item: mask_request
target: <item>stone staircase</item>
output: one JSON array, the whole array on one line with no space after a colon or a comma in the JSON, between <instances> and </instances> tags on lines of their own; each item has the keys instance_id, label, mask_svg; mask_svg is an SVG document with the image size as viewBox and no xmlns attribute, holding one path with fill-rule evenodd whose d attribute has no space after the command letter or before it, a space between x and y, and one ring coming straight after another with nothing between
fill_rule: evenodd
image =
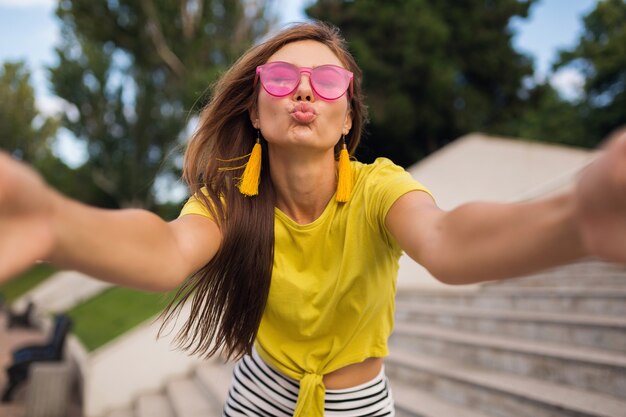
<instances>
[{"instance_id":1,"label":"stone staircase","mask_svg":"<svg viewBox=\"0 0 626 417\"><path fill-rule=\"evenodd\" d=\"M582 262L529 277L484 285L475 291L461 288L404 290L398 294L396 329L390 341L391 354L386 361L386 371L391 381L398 417L626 417L626 269L598 262ZM112 411L105 417L219 417L230 383L233 365L214 361L202 365L185 378L171 380L159 393L147 393L136 400L130 409Z\"/></svg>"},{"instance_id":2,"label":"stone staircase","mask_svg":"<svg viewBox=\"0 0 626 417\"><path fill-rule=\"evenodd\" d=\"M395 397L398 416L425 417L469 416L476 417L519 417L588 416L619 417L626 416L626 269L598 262L583 262L529 277L485 285L474 291L459 289L450 291L434 290L405 291L398 295L396 329L390 341L391 354L385 364Z\"/></svg>"},{"instance_id":3,"label":"stone staircase","mask_svg":"<svg viewBox=\"0 0 626 417\"><path fill-rule=\"evenodd\" d=\"M107 414L107 417L216 417L221 416L222 408L226 399L232 375L233 363L224 363L216 359L197 367L192 374L186 377L170 380L161 392L149 393L140 396L130 408L114 410Z\"/></svg>"}]
</instances>

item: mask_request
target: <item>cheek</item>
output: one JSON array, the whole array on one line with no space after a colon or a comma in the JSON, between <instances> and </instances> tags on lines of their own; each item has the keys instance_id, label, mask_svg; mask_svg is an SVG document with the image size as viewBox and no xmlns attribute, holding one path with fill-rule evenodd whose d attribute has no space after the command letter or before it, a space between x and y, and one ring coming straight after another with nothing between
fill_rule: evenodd
<instances>
[{"instance_id":1,"label":"cheek","mask_svg":"<svg viewBox=\"0 0 626 417\"><path fill-rule=\"evenodd\" d=\"M345 100L341 100L343 101L337 103L333 103L333 104L329 113L329 118L332 119L334 125L336 123L341 125L342 128L346 119L349 114L348 104Z\"/></svg>"},{"instance_id":2,"label":"cheek","mask_svg":"<svg viewBox=\"0 0 626 417\"><path fill-rule=\"evenodd\" d=\"M280 100L277 100L263 92L260 92L258 100L258 114L262 125L272 124L273 122L277 120L277 116L280 114L281 105L280 107Z\"/></svg>"}]
</instances>

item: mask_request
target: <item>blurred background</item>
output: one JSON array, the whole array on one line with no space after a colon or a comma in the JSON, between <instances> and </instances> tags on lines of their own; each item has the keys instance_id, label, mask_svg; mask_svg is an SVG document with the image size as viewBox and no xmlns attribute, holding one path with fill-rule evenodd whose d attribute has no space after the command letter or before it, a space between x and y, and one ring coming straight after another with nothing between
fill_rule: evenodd
<instances>
[{"instance_id":1,"label":"blurred background","mask_svg":"<svg viewBox=\"0 0 626 417\"><path fill-rule=\"evenodd\" d=\"M187 191L178 182L183 147L193 127L196 113L210 97L210 85L246 48L289 22L316 18L339 25L364 73L364 84L371 120L357 157L366 162L383 155L407 167L470 131L592 148L610 131L626 121L626 29L626 3L622 0L596 0L400 1L275 0L207 1L114 0L94 2L83 0L0 0L0 147L37 167L54 186L81 200L104 207L145 207L171 219Z\"/></svg>"},{"instance_id":2,"label":"blurred background","mask_svg":"<svg viewBox=\"0 0 626 417\"><path fill-rule=\"evenodd\" d=\"M302 0L0 0L0 148L35 167L54 186L64 193L89 204L107 208L141 207L155 212L166 219L175 219L188 191L179 180L185 144L195 126L197 114L211 97L211 84L249 47L291 22L317 18L339 26L364 74L364 88L371 119L356 158L366 163L383 155L408 168L459 138L476 132L528 142L546 142L575 150L571 173L590 157L579 149L595 149L612 129L626 123L626 0L406 0L402 1ZM0 306L24 312L30 300L46 313L63 312L74 321L73 333L84 355L82 379L97 379L116 363L118 367L140 366L135 358L155 346L153 330L146 330L135 342L114 342L121 336L149 322L173 296L114 288L70 274L48 280L58 271L40 264L17 279L0 287ZM83 395L88 409L107 409L101 391ZM0 332L0 360L20 339ZM459 188L457 183L441 176L450 166L442 162L432 176ZM140 346L139 353L128 353L128 365L120 359L121 352L137 352L121 343ZM158 363L183 369L187 366L169 359ZM102 379L108 393L120 384ZM119 347L106 360L105 349L117 343ZM555 177L562 169L552 160L541 165L552 165ZM147 376L155 367L148 362L142 373ZM526 146L509 159L528 153ZM428 165L418 175L428 178ZM547 153L543 146L534 148L536 153Z\"/></svg>"}]
</instances>

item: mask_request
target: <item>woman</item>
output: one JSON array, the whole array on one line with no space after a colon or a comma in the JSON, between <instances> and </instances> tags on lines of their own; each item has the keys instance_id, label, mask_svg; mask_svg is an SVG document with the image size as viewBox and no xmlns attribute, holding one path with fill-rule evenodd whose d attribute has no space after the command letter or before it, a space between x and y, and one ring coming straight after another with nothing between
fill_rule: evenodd
<instances>
[{"instance_id":1,"label":"woman","mask_svg":"<svg viewBox=\"0 0 626 417\"><path fill-rule=\"evenodd\" d=\"M626 263L626 132L616 135L603 155L581 176L576 190L543 200L517 204L469 203L449 212L439 210L429 192L400 168L383 158L370 165L347 161L347 154L356 148L366 116L361 94L361 75L337 30L320 23L293 26L247 52L219 81L186 153L184 175L193 193L178 219L168 224L145 210L108 211L84 206L49 189L31 170L0 154L0 281L42 258L60 267L76 269L116 284L152 291L166 291L180 286L178 304L170 305L166 314L171 317L183 301L193 297L192 312L178 339L183 347L208 356L222 349L228 356L239 358L224 415L393 415L393 402L384 373L383 361L391 328L397 264L402 249L444 283L457 285L513 277L590 256Z\"/></svg>"}]
</instances>

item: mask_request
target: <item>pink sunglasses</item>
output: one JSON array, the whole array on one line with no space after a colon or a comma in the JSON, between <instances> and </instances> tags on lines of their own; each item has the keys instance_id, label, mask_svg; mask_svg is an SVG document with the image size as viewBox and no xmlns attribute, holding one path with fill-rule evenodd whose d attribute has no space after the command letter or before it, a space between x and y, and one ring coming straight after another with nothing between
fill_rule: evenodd
<instances>
[{"instance_id":1,"label":"pink sunglasses","mask_svg":"<svg viewBox=\"0 0 626 417\"><path fill-rule=\"evenodd\" d=\"M305 73L309 75L311 87L316 95L325 100L335 100L344 95L349 87L349 98L353 93L353 73L341 67L334 65L323 65L313 68L303 67L299 68L292 64L280 61L277 61L258 66L256 70L254 86L260 77L261 84L266 92L275 97L284 97L294 92L300 83L301 79L301 74Z\"/></svg>"}]
</instances>

